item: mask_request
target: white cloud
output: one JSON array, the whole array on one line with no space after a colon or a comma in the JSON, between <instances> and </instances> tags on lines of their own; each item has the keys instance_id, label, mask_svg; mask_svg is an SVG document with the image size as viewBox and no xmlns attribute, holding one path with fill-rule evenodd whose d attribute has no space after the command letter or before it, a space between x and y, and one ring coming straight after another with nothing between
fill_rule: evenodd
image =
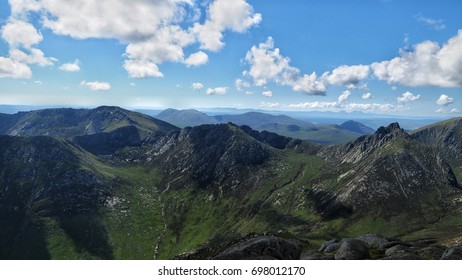
<instances>
[{"instance_id":1,"label":"white cloud","mask_svg":"<svg viewBox=\"0 0 462 280\"><path fill-rule=\"evenodd\" d=\"M38 80L34 81L34 83L38 85L42 85L44 83L42 81Z\"/></svg>"},{"instance_id":2,"label":"white cloud","mask_svg":"<svg viewBox=\"0 0 462 280\"><path fill-rule=\"evenodd\" d=\"M9 45L15 48L22 46L26 48L30 48L32 46L37 44L43 40L43 36L37 31L33 25L27 22L13 19L5 25L3 26L1 31L3 39L8 42Z\"/></svg>"},{"instance_id":3,"label":"white cloud","mask_svg":"<svg viewBox=\"0 0 462 280\"><path fill-rule=\"evenodd\" d=\"M418 100L422 97L419 95L415 95L412 93L408 91L404 93L403 92L402 96L398 97L397 99L398 103L404 103L413 102Z\"/></svg>"},{"instance_id":4,"label":"white cloud","mask_svg":"<svg viewBox=\"0 0 462 280\"><path fill-rule=\"evenodd\" d=\"M456 114L460 113L460 110L456 108L455 108L448 110L443 109L445 108L440 108L435 111L436 113L445 114Z\"/></svg>"},{"instance_id":5,"label":"white cloud","mask_svg":"<svg viewBox=\"0 0 462 280\"><path fill-rule=\"evenodd\" d=\"M318 80L316 73L300 75L300 69L290 66L290 59L281 55L279 49L274 47L274 40L270 37L268 37L267 41L251 48L247 53L245 58L246 62L250 64L250 70L243 73L253 78L255 86L263 86L270 82L274 82L280 85L287 86L291 86L294 91L302 92L311 95L323 95L327 91L325 84L321 81Z\"/></svg>"},{"instance_id":6,"label":"white cloud","mask_svg":"<svg viewBox=\"0 0 462 280\"><path fill-rule=\"evenodd\" d=\"M217 87L215 88L208 88L206 92L208 96L209 95L223 95L227 94L229 88L227 87Z\"/></svg>"},{"instance_id":7,"label":"white cloud","mask_svg":"<svg viewBox=\"0 0 462 280\"><path fill-rule=\"evenodd\" d=\"M408 86L428 86L451 87L462 87L462 30L459 30L458 34L441 47L435 42L428 41L415 45L413 51L407 52L402 50L399 56L391 60L374 63L371 66L375 74L380 80L384 80L390 83L397 83Z\"/></svg>"},{"instance_id":8,"label":"white cloud","mask_svg":"<svg viewBox=\"0 0 462 280\"><path fill-rule=\"evenodd\" d=\"M295 91L304 93L310 95L323 95L327 92L327 88L326 84L322 81L318 80L316 73L313 72L313 73L309 75L305 74L303 76L299 77L294 81L293 82L292 89ZM292 83L290 76L292 73L288 72L289 77L288 82Z\"/></svg>"},{"instance_id":9,"label":"white cloud","mask_svg":"<svg viewBox=\"0 0 462 280\"><path fill-rule=\"evenodd\" d=\"M269 98L273 96L273 95L272 91L265 91L261 94L264 96Z\"/></svg>"},{"instance_id":10,"label":"white cloud","mask_svg":"<svg viewBox=\"0 0 462 280\"><path fill-rule=\"evenodd\" d=\"M45 57L44 53L39 49L33 48L31 48L25 51L29 52L27 53L18 49L11 49L9 53L10 58L16 61L28 64L36 64L40 66L50 66L54 64L55 63L52 62L57 60L55 58L51 58Z\"/></svg>"},{"instance_id":11,"label":"white cloud","mask_svg":"<svg viewBox=\"0 0 462 280\"><path fill-rule=\"evenodd\" d=\"M25 21L11 17L5 25L1 29L2 38L9 44L9 58L3 58L2 63L4 67L8 64L13 68L9 70L3 69L1 77L29 78L32 76L31 69L26 65L31 64L36 64L40 66L48 66L53 65L53 61L57 59L45 57L44 53L39 49L33 46L38 44L43 40L43 36L36 29L33 25Z\"/></svg>"},{"instance_id":12,"label":"white cloud","mask_svg":"<svg viewBox=\"0 0 462 280\"><path fill-rule=\"evenodd\" d=\"M98 82L100 81L90 82L82 81L80 84L80 85L88 88L93 91L106 91L111 89L111 85L109 83L105 82Z\"/></svg>"},{"instance_id":13,"label":"white cloud","mask_svg":"<svg viewBox=\"0 0 462 280\"><path fill-rule=\"evenodd\" d=\"M337 102L320 102L310 102L295 104L291 104L286 107L293 109L311 110L330 111L337 111L341 110L352 111L358 110L367 111L384 111L388 112L398 110L395 106L391 104L385 104L375 103L371 104L357 103L348 103L348 104Z\"/></svg>"},{"instance_id":14,"label":"white cloud","mask_svg":"<svg viewBox=\"0 0 462 280\"><path fill-rule=\"evenodd\" d=\"M438 105L442 106L446 106L450 104L454 103L454 99L445 94L442 94L436 102Z\"/></svg>"},{"instance_id":15,"label":"white cloud","mask_svg":"<svg viewBox=\"0 0 462 280\"><path fill-rule=\"evenodd\" d=\"M66 63L60 66L59 69L63 71L70 72L76 72L80 71L80 61L78 60L76 60L72 63Z\"/></svg>"},{"instance_id":16,"label":"white cloud","mask_svg":"<svg viewBox=\"0 0 462 280\"><path fill-rule=\"evenodd\" d=\"M362 99L366 99L365 100L373 98L373 97L372 93L368 92L363 94L362 95Z\"/></svg>"},{"instance_id":17,"label":"white cloud","mask_svg":"<svg viewBox=\"0 0 462 280\"><path fill-rule=\"evenodd\" d=\"M345 91L340 95L338 99L339 103L343 103L351 96L351 92L348 90Z\"/></svg>"},{"instance_id":18,"label":"white cloud","mask_svg":"<svg viewBox=\"0 0 462 280\"><path fill-rule=\"evenodd\" d=\"M423 16L421 13L418 14L413 17L419 22L435 30L439 31L445 29L446 27L442 19L435 19Z\"/></svg>"},{"instance_id":19,"label":"white cloud","mask_svg":"<svg viewBox=\"0 0 462 280\"><path fill-rule=\"evenodd\" d=\"M69 1L49 0L39 0L42 10L47 12L44 16L44 25L49 28L55 33L61 35L67 35L72 37L81 39L94 38L114 38L126 42L141 41L150 38L159 31L159 26L165 26L170 24L175 21L180 21L177 15L184 15L183 10L189 6L193 5L193 2L189 0L158 0L154 1L144 0L131 1L119 0L100 0L96 1L78 0Z\"/></svg>"},{"instance_id":20,"label":"white cloud","mask_svg":"<svg viewBox=\"0 0 462 280\"><path fill-rule=\"evenodd\" d=\"M204 65L205 64L208 62L208 55L205 53L201 51L200 51L190 55L185 61L184 63L188 66L187 67Z\"/></svg>"},{"instance_id":21,"label":"white cloud","mask_svg":"<svg viewBox=\"0 0 462 280\"><path fill-rule=\"evenodd\" d=\"M236 79L235 84L236 89L240 92L246 91L245 90L245 88L249 88L250 86L251 85L247 82L241 79Z\"/></svg>"},{"instance_id":22,"label":"white cloud","mask_svg":"<svg viewBox=\"0 0 462 280\"><path fill-rule=\"evenodd\" d=\"M125 69L128 73L131 78L137 78L158 77L163 77L163 75L159 70L158 66L154 63L150 61L146 60L126 60L124 63L124 67Z\"/></svg>"},{"instance_id":23,"label":"white cloud","mask_svg":"<svg viewBox=\"0 0 462 280\"><path fill-rule=\"evenodd\" d=\"M359 65L349 66L343 65L333 70L331 74L325 74L325 78L330 84L337 85L347 85L349 86L358 84L361 81L365 79L369 76L370 72L370 67L367 65Z\"/></svg>"},{"instance_id":24,"label":"white cloud","mask_svg":"<svg viewBox=\"0 0 462 280\"><path fill-rule=\"evenodd\" d=\"M197 83L193 83L192 86L193 90L200 90L204 88L204 85L202 83L196 82Z\"/></svg>"},{"instance_id":25,"label":"white cloud","mask_svg":"<svg viewBox=\"0 0 462 280\"><path fill-rule=\"evenodd\" d=\"M275 102L277 103L261 102L260 105L260 107L267 108L274 108L282 106L280 105L282 104Z\"/></svg>"},{"instance_id":26,"label":"white cloud","mask_svg":"<svg viewBox=\"0 0 462 280\"><path fill-rule=\"evenodd\" d=\"M213 51L218 51L225 45L222 41L224 31L229 30L241 33L246 31L251 27L260 23L262 19L262 15L254 12L252 6L248 4L245 0L215 0L209 5L207 18L204 24L196 23L192 29L192 31L196 36L201 45L202 49Z\"/></svg>"},{"instance_id":27,"label":"white cloud","mask_svg":"<svg viewBox=\"0 0 462 280\"><path fill-rule=\"evenodd\" d=\"M248 95L252 95L255 93L252 91L246 91L245 94Z\"/></svg>"},{"instance_id":28,"label":"white cloud","mask_svg":"<svg viewBox=\"0 0 462 280\"><path fill-rule=\"evenodd\" d=\"M115 39L127 45L125 53L126 60L124 66L131 77L138 78L163 76L157 66L165 62L173 62L184 63L189 67L202 65L208 62L208 57L204 52L198 51L185 58L184 49L197 43L204 49L218 51L224 44L222 40L225 31L244 32L261 21L261 15L253 12L253 7L244 0L222 0L206 1L207 5L198 4L193 0L138 0L134 1L118 0L100 0L96 1L80 0L69 1L49 0L9 0L12 11L12 18L19 19L4 26L3 37L12 45L21 44L25 47L29 47L40 42L43 38L33 25L25 21L32 14L40 16L42 26L50 29L53 33L79 39L98 38ZM203 20L201 14L201 9L207 9L207 14Z\"/></svg>"},{"instance_id":29,"label":"white cloud","mask_svg":"<svg viewBox=\"0 0 462 280\"><path fill-rule=\"evenodd\" d=\"M23 63L14 60L10 58L0 57L0 78L31 78L32 76L32 72L29 66Z\"/></svg>"}]
</instances>

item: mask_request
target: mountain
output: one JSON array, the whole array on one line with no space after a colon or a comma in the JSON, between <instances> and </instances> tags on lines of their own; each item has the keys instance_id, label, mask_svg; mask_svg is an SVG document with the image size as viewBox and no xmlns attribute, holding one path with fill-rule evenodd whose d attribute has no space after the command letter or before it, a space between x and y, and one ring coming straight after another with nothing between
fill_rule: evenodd
<instances>
[{"instance_id":1,"label":"mountain","mask_svg":"<svg viewBox=\"0 0 462 280\"><path fill-rule=\"evenodd\" d=\"M153 130L173 130L177 128L167 123L139 113L129 111L118 107L103 106L92 110L84 109L48 109L26 112L20 112L12 115L0 114L0 120L2 124L0 127L0 134L5 134L15 136L40 136L71 137L79 135L85 135L104 132L109 132L125 126L132 125L145 134Z\"/></svg>"},{"instance_id":2,"label":"mountain","mask_svg":"<svg viewBox=\"0 0 462 280\"><path fill-rule=\"evenodd\" d=\"M462 192L451 166L438 149L420 142L394 124L345 144L326 146L253 129L249 126L226 123L179 128L156 119L115 107L102 107L83 111L69 109L20 113L0 117L7 120L10 134L48 134L48 136L0 135L0 259L168 259L193 252L200 252L200 258L213 257L242 241L248 246L264 246L265 242L279 242L297 250L309 250L318 247L324 240L363 235L370 232L403 239L434 238L439 244L456 245L462 229L460 216ZM99 130L80 130L89 124L101 124ZM25 116L41 126L17 125L27 123ZM40 112L52 121L48 122L36 116ZM277 236L277 238L258 238L258 236ZM295 240L286 243L280 238Z\"/></svg>"},{"instance_id":3,"label":"mountain","mask_svg":"<svg viewBox=\"0 0 462 280\"><path fill-rule=\"evenodd\" d=\"M415 215L421 221L437 221L441 215L444 215L451 205L447 199L461 192L456 178L450 166L441 156L437 150L426 146L414 140L395 123L387 127L381 127L373 135L361 137L355 141L341 146L328 148L321 153L334 158L331 160L339 162L340 166L348 167L346 172L339 175L338 180L342 182L340 187L334 191L338 201L351 208L353 212L357 213L361 212L376 217L399 217L405 210L406 216Z\"/></svg>"},{"instance_id":4,"label":"mountain","mask_svg":"<svg viewBox=\"0 0 462 280\"><path fill-rule=\"evenodd\" d=\"M375 132L373 129L359 122L351 120L350 120L341 124L340 127L352 132L355 132L362 135L369 135Z\"/></svg>"},{"instance_id":5,"label":"mountain","mask_svg":"<svg viewBox=\"0 0 462 280\"><path fill-rule=\"evenodd\" d=\"M452 160L462 159L462 118L454 118L449 120L440 122L427 126L421 128L413 131L411 133L412 138L429 146L435 147L448 158Z\"/></svg>"},{"instance_id":6,"label":"mountain","mask_svg":"<svg viewBox=\"0 0 462 280\"><path fill-rule=\"evenodd\" d=\"M179 127L196 126L204 124L214 124L218 123L214 118L196 110L192 109L186 110L167 109L154 116L159 119L175 125Z\"/></svg>"},{"instance_id":7,"label":"mountain","mask_svg":"<svg viewBox=\"0 0 462 280\"><path fill-rule=\"evenodd\" d=\"M311 122L297 119L284 115L274 115L258 112L248 112L236 115L221 115L209 116L196 110L183 110L167 109L156 115L157 118L173 124L180 127L195 126L205 124L232 123L239 125L246 125L255 130L273 132L288 137L296 138L322 144L335 144L344 143L355 139L360 136L373 133L375 131L360 123L352 121L347 122L342 125L316 125Z\"/></svg>"}]
</instances>

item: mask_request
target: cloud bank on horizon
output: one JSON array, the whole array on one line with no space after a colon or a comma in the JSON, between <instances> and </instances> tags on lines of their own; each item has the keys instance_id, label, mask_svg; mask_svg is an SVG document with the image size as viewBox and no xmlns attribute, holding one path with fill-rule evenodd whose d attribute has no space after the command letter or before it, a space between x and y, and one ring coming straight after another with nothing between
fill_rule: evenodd
<instances>
[{"instance_id":1,"label":"cloud bank on horizon","mask_svg":"<svg viewBox=\"0 0 462 280\"><path fill-rule=\"evenodd\" d=\"M16 88L4 86L7 80L28 80L42 73L53 74L55 69L64 74L76 76L76 91L84 90L108 92L117 91L117 81L109 79L116 71L126 71L127 84L134 85L133 79L144 80L173 79L172 65L182 65L187 73L203 73L190 78L185 76L181 83L188 83L189 94L204 105L214 96L210 106L228 106L231 94L240 99L248 98L248 102L242 102L248 107L288 110L328 110L400 112L416 110L412 104L425 101L426 113L454 114L459 112L456 95L462 89L462 28L462 20L451 25L439 17L433 18L419 11L418 1L414 1L416 12L408 16L414 24L427 29L426 34L433 34L458 30L445 40L422 40L409 46L409 34L404 30L406 46L396 46L398 53L384 59L367 61L367 57L358 57L358 63L323 66L322 55L316 61L318 71L306 71L309 67L290 58L295 54L298 59L303 51L275 38L272 33L271 24L265 25L265 21L272 21L271 13L260 12L253 1L241 0L138 0L134 1L114 0L91 1L87 0L64 1L54 0L8 0L9 14L3 16L1 31L4 47L0 49L0 96L5 96L4 100L15 100L13 94L22 95L17 102L27 102L27 92L12 93ZM109 69L104 81L97 77L90 76L92 61L84 61L78 56L81 52L77 49L50 51L41 45L53 45L53 40L60 39L91 44L114 44L114 49L124 48L114 60L119 62L120 69ZM226 50L227 45L235 42L244 46L239 51L232 52L237 65L224 72L225 65L218 65L230 52ZM184 97L184 93L176 97L171 93L166 99L168 104ZM53 81L41 79L44 87L53 88ZM376 5L392 5L393 1L377 1ZM304 3L303 9L316 9L316 5ZM211 78L218 71L227 77ZM291 26L291 15L287 13L287 27ZM327 35L333 26L325 26ZM128 97L124 96L119 102L126 102ZM317 56L312 53L305 53L309 57ZM380 48L369 41L373 48ZM447 13L456 13L448 8ZM422 95L413 91L423 91ZM280 41L284 47L278 47Z\"/></svg>"}]
</instances>

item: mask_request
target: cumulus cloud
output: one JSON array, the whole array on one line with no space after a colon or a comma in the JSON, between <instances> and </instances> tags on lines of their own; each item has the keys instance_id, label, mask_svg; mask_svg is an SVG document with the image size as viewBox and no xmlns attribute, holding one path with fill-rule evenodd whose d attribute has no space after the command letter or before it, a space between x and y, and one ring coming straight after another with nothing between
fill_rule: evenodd
<instances>
[{"instance_id":1,"label":"cumulus cloud","mask_svg":"<svg viewBox=\"0 0 462 280\"><path fill-rule=\"evenodd\" d=\"M272 91L265 91L261 94L264 96L269 98L273 96L273 95Z\"/></svg>"},{"instance_id":2,"label":"cumulus cloud","mask_svg":"<svg viewBox=\"0 0 462 280\"><path fill-rule=\"evenodd\" d=\"M193 83L192 86L193 90L200 90L204 88L204 85L202 83L196 82L197 83Z\"/></svg>"},{"instance_id":3,"label":"cumulus cloud","mask_svg":"<svg viewBox=\"0 0 462 280\"><path fill-rule=\"evenodd\" d=\"M3 39L11 46L16 48L22 46L26 48L31 48L31 46L35 45L42 41L43 37L36 29L33 25L27 22L21 20L17 20L13 19L5 25L3 26L1 31Z\"/></svg>"},{"instance_id":4,"label":"cumulus cloud","mask_svg":"<svg viewBox=\"0 0 462 280\"><path fill-rule=\"evenodd\" d=\"M208 8L207 18L204 24L196 23L192 29L192 31L196 36L201 45L201 48L205 50L216 51L220 50L225 45L222 41L224 31L229 30L241 33L246 31L251 27L260 23L262 19L261 13L254 13L252 6L248 4L245 0L236 0L232 1L226 0L215 0Z\"/></svg>"},{"instance_id":5,"label":"cumulus cloud","mask_svg":"<svg viewBox=\"0 0 462 280\"><path fill-rule=\"evenodd\" d=\"M302 92L311 95L323 95L327 91L326 86L322 81L318 80L316 73L300 75L300 69L290 66L290 58L282 56L279 49L274 47L274 41L272 37L268 37L267 42L258 44L258 47L254 45L246 55L245 60L250 66L250 70L245 73L253 79L255 85L259 86L263 86L270 82L274 82L280 85L287 86L291 86L294 91Z\"/></svg>"},{"instance_id":6,"label":"cumulus cloud","mask_svg":"<svg viewBox=\"0 0 462 280\"><path fill-rule=\"evenodd\" d=\"M402 96L398 97L397 99L398 103L404 103L413 102L418 100L422 97L419 95L415 95L412 93L408 91L404 93L403 92Z\"/></svg>"},{"instance_id":7,"label":"cumulus cloud","mask_svg":"<svg viewBox=\"0 0 462 280\"><path fill-rule=\"evenodd\" d=\"M438 105L442 106L446 106L450 104L454 103L454 99L445 94L442 94L436 102Z\"/></svg>"},{"instance_id":8,"label":"cumulus cloud","mask_svg":"<svg viewBox=\"0 0 462 280\"><path fill-rule=\"evenodd\" d=\"M428 86L451 87L462 87L462 30L459 30L458 34L452 38L445 44L441 46L434 42L428 41L415 45L413 50L408 52L402 50L399 56L387 61L378 62L371 65L375 76L390 83L397 83L408 86Z\"/></svg>"},{"instance_id":9,"label":"cumulus cloud","mask_svg":"<svg viewBox=\"0 0 462 280\"><path fill-rule=\"evenodd\" d=\"M111 85L109 83L105 82L101 82L97 81L93 82L86 82L85 80L80 83L81 86L86 87L93 91L106 91L111 89Z\"/></svg>"},{"instance_id":10,"label":"cumulus cloud","mask_svg":"<svg viewBox=\"0 0 462 280\"><path fill-rule=\"evenodd\" d=\"M351 95L351 92L348 90L344 91L339 97L338 100L340 103L344 103Z\"/></svg>"},{"instance_id":11,"label":"cumulus cloud","mask_svg":"<svg viewBox=\"0 0 462 280\"><path fill-rule=\"evenodd\" d=\"M50 29L53 33L79 39L97 38L116 39L127 46L124 55L126 59L124 67L132 78L159 77L163 76L159 69L159 65L165 62L171 62L184 63L187 67L203 65L209 61L206 53L201 51L193 52L189 57L185 57L184 48L199 45L203 50L219 51L224 45L223 39L224 32L229 31L241 33L258 24L261 20L261 15L253 12L253 7L244 0L220 0L206 1L207 5L199 5L193 0L138 0L134 1L118 0L104 0L94 1L80 0L70 1L48 0L9 0L12 12L11 21L2 28L2 36L11 45L21 45L28 48L42 40L42 36L27 19L32 13L41 16L43 27ZM202 8L208 12L205 16L201 16Z\"/></svg>"},{"instance_id":12,"label":"cumulus cloud","mask_svg":"<svg viewBox=\"0 0 462 280\"><path fill-rule=\"evenodd\" d=\"M361 95L362 99L366 99L365 100L373 98L373 97L372 93L368 92Z\"/></svg>"},{"instance_id":13,"label":"cumulus cloud","mask_svg":"<svg viewBox=\"0 0 462 280\"><path fill-rule=\"evenodd\" d=\"M40 66L50 66L54 64L53 61L56 61L56 59L47 57L45 57L44 53L39 49L34 48L30 48L30 49L23 51L22 51L18 49L14 49L10 50L9 54L10 58L16 61L21 62L27 64L36 64Z\"/></svg>"},{"instance_id":14,"label":"cumulus cloud","mask_svg":"<svg viewBox=\"0 0 462 280\"><path fill-rule=\"evenodd\" d=\"M43 40L43 36L32 24L14 17L11 17L5 25L1 29L1 36L9 44L9 57L7 58L3 57L2 61L3 67L9 64L12 68L9 70L4 69L1 77L30 78L32 75L31 71L28 65L32 64L36 64L40 66L48 66L53 65L53 61L57 59L45 57L44 53L39 49L34 46L38 44Z\"/></svg>"},{"instance_id":15,"label":"cumulus cloud","mask_svg":"<svg viewBox=\"0 0 462 280\"><path fill-rule=\"evenodd\" d=\"M240 92L246 91L245 90L245 88L249 88L250 86L251 85L247 82L241 79L236 79L235 84L236 89Z\"/></svg>"},{"instance_id":16,"label":"cumulus cloud","mask_svg":"<svg viewBox=\"0 0 462 280\"><path fill-rule=\"evenodd\" d=\"M156 64L147 60L126 60L124 63L124 67L125 69L128 73L131 78L137 78L158 77L163 77L163 75Z\"/></svg>"},{"instance_id":17,"label":"cumulus cloud","mask_svg":"<svg viewBox=\"0 0 462 280\"><path fill-rule=\"evenodd\" d=\"M436 19L428 17L423 16L421 13L418 14L413 17L419 22L431 28L432 29L439 31L445 29L446 27L442 19Z\"/></svg>"},{"instance_id":18,"label":"cumulus cloud","mask_svg":"<svg viewBox=\"0 0 462 280\"><path fill-rule=\"evenodd\" d=\"M29 66L23 63L14 60L10 58L0 57L0 78L23 78L27 79L32 77L32 72Z\"/></svg>"},{"instance_id":19,"label":"cumulus cloud","mask_svg":"<svg viewBox=\"0 0 462 280\"><path fill-rule=\"evenodd\" d=\"M324 78L331 84L336 85L345 85L349 86L358 84L361 81L367 78L370 74L370 67L367 65L361 65L349 66L343 65L333 70L331 74L326 74Z\"/></svg>"},{"instance_id":20,"label":"cumulus cloud","mask_svg":"<svg viewBox=\"0 0 462 280\"><path fill-rule=\"evenodd\" d=\"M223 95L227 94L229 88L227 87L217 87L215 88L208 88L206 92L208 96L209 95Z\"/></svg>"},{"instance_id":21,"label":"cumulus cloud","mask_svg":"<svg viewBox=\"0 0 462 280\"><path fill-rule=\"evenodd\" d=\"M204 65L205 64L208 62L208 55L205 53L201 51L200 51L190 55L185 61L184 63L188 66L187 67Z\"/></svg>"},{"instance_id":22,"label":"cumulus cloud","mask_svg":"<svg viewBox=\"0 0 462 280\"><path fill-rule=\"evenodd\" d=\"M66 63L60 66L59 69L66 72L76 72L80 71L80 61L78 60L76 60L72 63Z\"/></svg>"}]
</instances>

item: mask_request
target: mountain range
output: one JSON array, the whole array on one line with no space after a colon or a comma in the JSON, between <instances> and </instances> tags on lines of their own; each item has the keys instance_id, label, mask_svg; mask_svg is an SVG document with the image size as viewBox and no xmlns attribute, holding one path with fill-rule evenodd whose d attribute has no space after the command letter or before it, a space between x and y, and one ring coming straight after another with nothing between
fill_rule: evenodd
<instances>
[{"instance_id":1,"label":"mountain range","mask_svg":"<svg viewBox=\"0 0 462 280\"><path fill-rule=\"evenodd\" d=\"M233 123L239 125L246 125L256 130L273 132L283 136L296 138L322 144L334 144L345 143L364 135L372 134L374 130L361 123L351 120L338 125L329 124L317 125L309 121L297 119L284 115L275 115L259 112L247 112L242 114L226 115L217 115L211 116L193 109L185 110L167 109L154 116L157 118L180 127L195 126L206 124Z\"/></svg>"},{"instance_id":2,"label":"mountain range","mask_svg":"<svg viewBox=\"0 0 462 280\"><path fill-rule=\"evenodd\" d=\"M156 118L116 107L99 107L95 109L49 109L0 115L0 259L170 259L192 252L204 252L202 258L213 257L212 248L224 248L248 235L269 236L297 240L305 251L318 247L324 240L356 236L371 233L408 240L433 238L442 246L454 246L460 244L462 228L460 213L462 209L462 189L459 183L462 179L462 118L452 119L406 133L397 122L368 133L367 127L354 122L345 123L341 128L363 135L346 143L327 145L285 136L263 129L268 123L309 128L310 123L281 116L270 117L258 114L210 117L196 112L183 112L191 122L206 122L215 119L216 123L196 125L183 123L182 128Z\"/></svg>"}]
</instances>

